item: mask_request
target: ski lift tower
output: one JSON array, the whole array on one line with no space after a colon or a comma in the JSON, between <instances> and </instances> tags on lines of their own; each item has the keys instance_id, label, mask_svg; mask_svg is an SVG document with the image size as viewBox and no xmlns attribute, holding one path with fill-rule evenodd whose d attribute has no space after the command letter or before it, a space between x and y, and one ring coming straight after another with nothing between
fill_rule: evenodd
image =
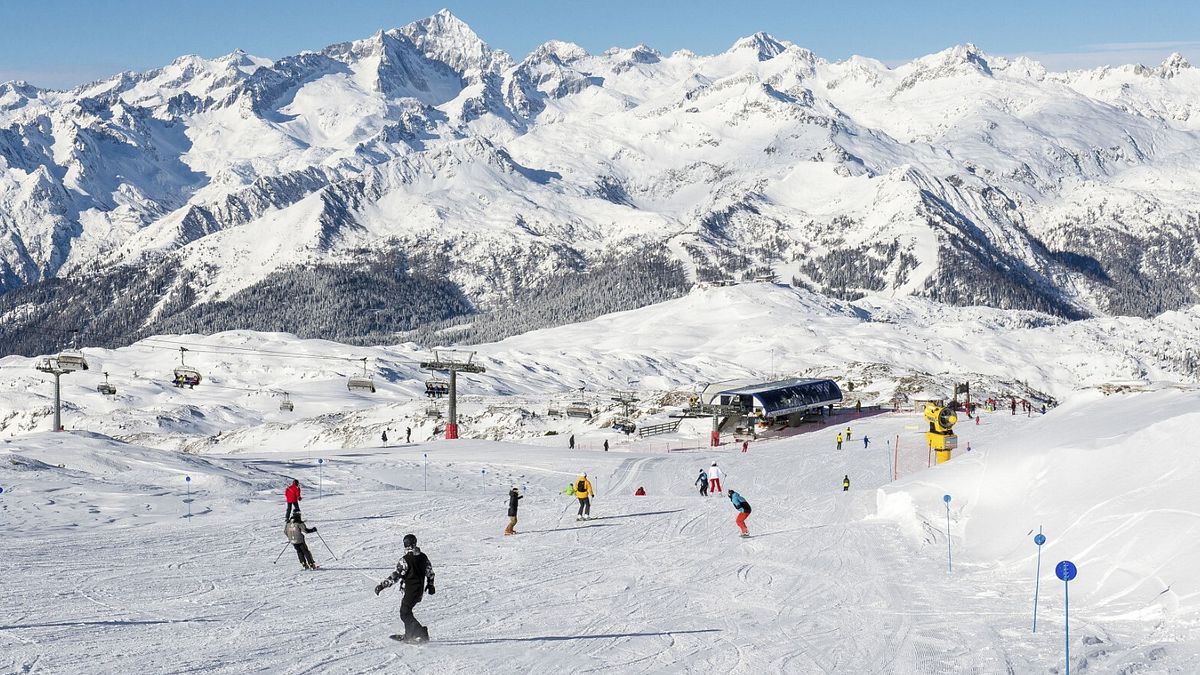
<instances>
[{"instance_id":1,"label":"ski lift tower","mask_svg":"<svg viewBox=\"0 0 1200 675\"><path fill-rule=\"evenodd\" d=\"M619 390L616 396L612 396L611 400L622 405L623 411L623 419L631 419L631 407L641 400L636 396L636 392L632 390Z\"/></svg>"},{"instance_id":2,"label":"ski lift tower","mask_svg":"<svg viewBox=\"0 0 1200 675\"><path fill-rule=\"evenodd\" d=\"M58 357L47 357L39 361L35 367L39 371L54 375L54 404L53 431L58 432L62 430L61 417L61 376L79 370L71 364L62 364Z\"/></svg>"},{"instance_id":3,"label":"ski lift tower","mask_svg":"<svg viewBox=\"0 0 1200 675\"><path fill-rule=\"evenodd\" d=\"M420 363L420 367L429 370L449 373L448 405L448 419L445 429L445 440L458 439L457 408L457 374L460 372L476 374L486 372L485 367L473 362L475 352L465 352L465 359L462 352L444 351L434 350L434 356L433 360Z\"/></svg>"}]
</instances>

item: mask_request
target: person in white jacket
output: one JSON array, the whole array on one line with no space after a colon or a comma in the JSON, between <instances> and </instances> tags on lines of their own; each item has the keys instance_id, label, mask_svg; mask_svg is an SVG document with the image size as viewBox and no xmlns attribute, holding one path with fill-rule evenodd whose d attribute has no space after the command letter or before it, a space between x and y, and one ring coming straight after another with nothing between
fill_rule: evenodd
<instances>
[{"instance_id":1,"label":"person in white jacket","mask_svg":"<svg viewBox=\"0 0 1200 675\"><path fill-rule=\"evenodd\" d=\"M723 471L718 466L716 462L714 461L708 471L708 475L710 482L710 486L709 495L719 495L722 493L721 480L725 475Z\"/></svg>"}]
</instances>

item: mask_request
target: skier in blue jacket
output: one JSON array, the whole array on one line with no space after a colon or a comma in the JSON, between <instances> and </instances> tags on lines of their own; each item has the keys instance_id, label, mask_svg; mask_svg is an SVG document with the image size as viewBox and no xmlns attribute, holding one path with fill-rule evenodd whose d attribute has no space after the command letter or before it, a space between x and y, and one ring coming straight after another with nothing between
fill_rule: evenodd
<instances>
[{"instance_id":1,"label":"skier in blue jacket","mask_svg":"<svg viewBox=\"0 0 1200 675\"><path fill-rule=\"evenodd\" d=\"M741 537L750 537L745 522L746 518L751 514L751 506L740 494L729 488L728 495L735 509L739 512L735 522L741 531Z\"/></svg>"}]
</instances>

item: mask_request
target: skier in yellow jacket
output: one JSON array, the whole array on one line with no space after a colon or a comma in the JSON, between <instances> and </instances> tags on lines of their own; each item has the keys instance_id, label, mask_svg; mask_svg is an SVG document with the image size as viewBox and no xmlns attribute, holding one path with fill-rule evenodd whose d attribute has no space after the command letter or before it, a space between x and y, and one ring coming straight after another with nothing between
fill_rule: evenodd
<instances>
[{"instance_id":1,"label":"skier in yellow jacket","mask_svg":"<svg viewBox=\"0 0 1200 675\"><path fill-rule=\"evenodd\" d=\"M590 500L594 495L593 487L587 477L587 473L582 473L575 482L575 495L580 504L577 519L577 521L590 520Z\"/></svg>"}]
</instances>

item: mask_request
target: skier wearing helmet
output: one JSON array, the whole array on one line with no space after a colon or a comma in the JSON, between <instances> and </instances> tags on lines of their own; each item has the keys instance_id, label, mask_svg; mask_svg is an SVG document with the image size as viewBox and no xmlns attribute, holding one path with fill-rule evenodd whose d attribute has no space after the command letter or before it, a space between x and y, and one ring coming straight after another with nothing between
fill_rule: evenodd
<instances>
[{"instance_id":1,"label":"skier wearing helmet","mask_svg":"<svg viewBox=\"0 0 1200 675\"><path fill-rule=\"evenodd\" d=\"M414 617L412 608L422 600L424 593L435 594L433 567L427 556L418 548L416 536L410 533L404 536L403 541L405 553L390 576L373 589L376 595L397 582L400 583L402 598L400 613L405 629L403 636L394 635L390 636L399 641L420 643L429 641L428 629Z\"/></svg>"}]
</instances>

